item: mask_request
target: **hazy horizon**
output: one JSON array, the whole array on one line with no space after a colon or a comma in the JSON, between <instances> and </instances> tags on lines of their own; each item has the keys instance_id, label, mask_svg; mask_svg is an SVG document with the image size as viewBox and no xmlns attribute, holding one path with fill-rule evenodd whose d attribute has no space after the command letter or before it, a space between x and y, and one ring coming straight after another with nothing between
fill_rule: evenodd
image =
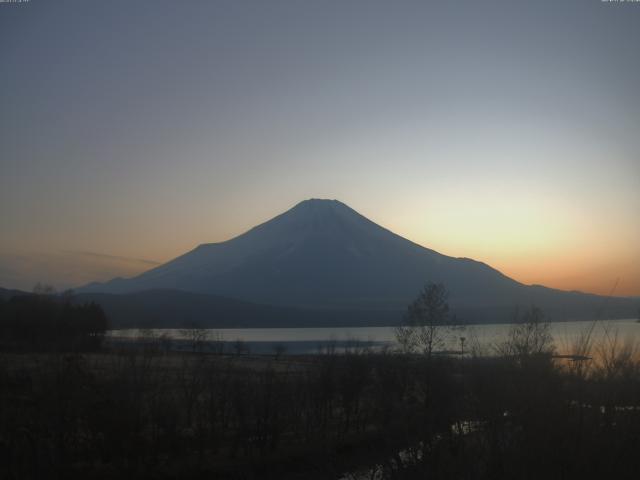
<instances>
[{"instance_id":1,"label":"hazy horizon","mask_svg":"<svg viewBox=\"0 0 640 480\"><path fill-rule=\"evenodd\" d=\"M0 3L0 57L4 66L0 116L0 287L30 289L38 280L64 288L140 273L202 244L227 240L311 197L336 198L378 224L414 242L447 255L477 259L524 283L604 294L640 295L640 107L639 4L592 1L484 2L232 2L166 1L52 2Z\"/></svg>"}]
</instances>

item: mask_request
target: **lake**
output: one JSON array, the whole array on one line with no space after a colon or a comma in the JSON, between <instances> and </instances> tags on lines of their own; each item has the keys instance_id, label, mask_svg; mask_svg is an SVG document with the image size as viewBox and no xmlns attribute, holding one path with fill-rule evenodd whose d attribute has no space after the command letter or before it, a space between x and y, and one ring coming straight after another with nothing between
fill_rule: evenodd
<instances>
[{"instance_id":1,"label":"lake","mask_svg":"<svg viewBox=\"0 0 640 480\"><path fill-rule=\"evenodd\" d=\"M278 346L283 347L287 353L302 354L316 353L330 349L340 351L368 346L372 348L395 347L394 327L333 327L329 328L254 328L232 329L206 329L208 341L223 341L227 350L232 349L239 339L251 353L273 353ZM572 348L584 333L591 331L594 344L616 338L621 342L634 342L640 338L640 325L635 318L624 320L592 321L576 321L551 323L550 328L558 353L572 353ZM474 348L484 353L490 353L494 345L506 339L513 324L483 324L485 325L458 326L452 329L443 329L442 334L444 342L440 350L460 352L461 347L461 337L464 337L464 351ZM143 335L164 336L174 341L174 348L185 348L188 335L183 329L154 329L142 331L137 329L111 330L108 335L109 341L118 343L139 340Z\"/></svg>"}]
</instances>

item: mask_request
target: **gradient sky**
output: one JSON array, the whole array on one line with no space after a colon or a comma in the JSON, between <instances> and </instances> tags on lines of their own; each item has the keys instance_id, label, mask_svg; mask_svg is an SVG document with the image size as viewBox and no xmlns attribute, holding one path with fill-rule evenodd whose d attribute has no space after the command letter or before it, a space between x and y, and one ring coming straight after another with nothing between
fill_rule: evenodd
<instances>
[{"instance_id":1,"label":"gradient sky","mask_svg":"<svg viewBox=\"0 0 640 480\"><path fill-rule=\"evenodd\" d=\"M640 296L640 3L609 3L598 0L460 1L186 1L167 0L51 1L34 0L18 4L0 3L0 287L30 288L38 279L62 287L140 272L203 243L226 240L310 197L336 198L398 234L445 254L482 260L521 282L604 293Z\"/></svg>"}]
</instances>

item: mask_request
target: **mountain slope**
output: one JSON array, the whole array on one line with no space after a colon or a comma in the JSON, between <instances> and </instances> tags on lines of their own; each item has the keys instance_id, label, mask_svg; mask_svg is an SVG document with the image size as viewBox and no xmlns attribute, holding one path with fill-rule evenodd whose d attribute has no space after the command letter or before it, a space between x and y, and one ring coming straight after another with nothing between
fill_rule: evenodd
<instances>
[{"instance_id":1,"label":"mountain slope","mask_svg":"<svg viewBox=\"0 0 640 480\"><path fill-rule=\"evenodd\" d=\"M409 241L372 222L339 201L311 199L300 203L288 211L226 242L201 245L180 257L131 279L116 279L104 284L92 284L80 290L85 292L126 293L154 289L174 289L197 293L222 295L248 301L269 304L321 308L349 308L400 311L413 299L426 281L443 282L450 293L451 303L456 309L485 311L493 309L506 311L518 305L537 304L573 317L573 311L594 311L604 303L599 296L522 285L483 263L469 259L448 257ZM627 299L609 300L609 306L624 310L633 303Z\"/></svg>"}]
</instances>

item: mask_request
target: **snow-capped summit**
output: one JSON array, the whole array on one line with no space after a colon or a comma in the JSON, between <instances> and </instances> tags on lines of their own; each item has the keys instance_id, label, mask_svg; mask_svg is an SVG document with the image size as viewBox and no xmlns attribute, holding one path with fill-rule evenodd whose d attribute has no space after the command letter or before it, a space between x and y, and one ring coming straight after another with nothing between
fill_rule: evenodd
<instances>
[{"instance_id":1,"label":"snow-capped summit","mask_svg":"<svg viewBox=\"0 0 640 480\"><path fill-rule=\"evenodd\" d=\"M459 311L484 312L483 319L498 319L498 310L505 321L520 306L535 304L573 318L579 315L583 318L591 317L602 297L573 292L564 292L537 286L525 286L485 264L469 259L446 256L410 241L376 224L338 200L310 199L228 241L202 244L185 254L131 279L115 279L104 284L92 284L79 290L84 292L125 293L154 289L169 289L220 295L266 304L329 308L350 308L400 311L414 298L427 281L442 282L450 293L450 304Z\"/></svg>"}]
</instances>

